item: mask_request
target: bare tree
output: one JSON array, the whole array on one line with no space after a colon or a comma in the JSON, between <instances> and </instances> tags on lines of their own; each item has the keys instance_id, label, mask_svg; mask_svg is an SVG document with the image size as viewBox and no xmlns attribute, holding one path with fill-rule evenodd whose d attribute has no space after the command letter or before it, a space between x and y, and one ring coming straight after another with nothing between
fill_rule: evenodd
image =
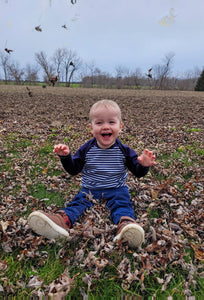
<instances>
[{"instance_id":1,"label":"bare tree","mask_svg":"<svg viewBox=\"0 0 204 300\"><path fill-rule=\"evenodd\" d=\"M155 87L158 87L158 89L163 89L167 87L168 78L170 74L172 62L173 62L173 57L176 55L172 52L171 52L165 56L164 60L164 64L162 65L157 65L153 67L153 73L156 75L152 77L154 77Z\"/></svg>"},{"instance_id":2,"label":"bare tree","mask_svg":"<svg viewBox=\"0 0 204 300\"><path fill-rule=\"evenodd\" d=\"M8 69L10 57L6 54L3 54L5 53L0 51L0 64L2 67L4 74L5 83L7 84L8 76L9 69L8 71Z\"/></svg>"},{"instance_id":3,"label":"bare tree","mask_svg":"<svg viewBox=\"0 0 204 300\"><path fill-rule=\"evenodd\" d=\"M87 87L91 87L93 88L95 84L100 85L105 85L104 78L106 77L105 73L101 73L103 72L97 67L96 66L94 61L91 61L85 65L86 67L86 75L84 75L83 80L83 84L87 86ZM103 84L102 82L103 80Z\"/></svg>"},{"instance_id":4,"label":"bare tree","mask_svg":"<svg viewBox=\"0 0 204 300\"><path fill-rule=\"evenodd\" d=\"M54 76L53 72L54 70L52 65L48 62L47 55L42 51L38 53L35 53L35 57L36 61L43 70L45 75L45 77L44 77L46 82L49 82L49 79Z\"/></svg>"},{"instance_id":5,"label":"bare tree","mask_svg":"<svg viewBox=\"0 0 204 300\"><path fill-rule=\"evenodd\" d=\"M138 68L136 68L135 71L132 72L131 77L131 85L135 86L138 90L139 89L141 84L140 81L140 79L142 76L141 70Z\"/></svg>"},{"instance_id":6,"label":"bare tree","mask_svg":"<svg viewBox=\"0 0 204 300\"><path fill-rule=\"evenodd\" d=\"M85 77L88 79L89 77L89 85L93 88L95 84L95 78L96 80L95 76L97 72L97 70L96 72L97 68L96 65L94 61L92 61L88 63L87 62L86 66L88 70L87 75L89 76Z\"/></svg>"},{"instance_id":7,"label":"bare tree","mask_svg":"<svg viewBox=\"0 0 204 300\"><path fill-rule=\"evenodd\" d=\"M22 69L20 69L20 67L18 63L19 62L13 62L12 64L8 65L8 71L11 78L15 80L18 85L22 79L22 77L24 74L24 70Z\"/></svg>"},{"instance_id":8,"label":"bare tree","mask_svg":"<svg viewBox=\"0 0 204 300\"><path fill-rule=\"evenodd\" d=\"M74 72L78 70L82 63L81 59L80 59L75 51L64 49L64 53L63 66L65 70L65 78L66 86L69 87L70 87L71 79L73 78Z\"/></svg>"},{"instance_id":9,"label":"bare tree","mask_svg":"<svg viewBox=\"0 0 204 300\"><path fill-rule=\"evenodd\" d=\"M91 69L91 74L87 75L82 78L83 86L88 87L92 87L92 88L96 86L97 88L101 87L105 88L109 86L110 84L110 75L101 71L99 68L93 65L91 65L95 67Z\"/></svg>"},{"instance_id":10,"label":"bare tree","mask_svg":"<svg viewBox=\"0 0 204 300\"><path fill-rule=\"evenodd\" d=\"M29 64L27 64L25 70L25 80L29 81L30 83L33 82L34 82L38 80L38 72L39 70L37 66L32 66Z\"/></svg>"},{"instance_id":11,"label":"bare tree","mask_svg":"<svg viewBox=\"0 0 204 300\"><path fill-rule=\"evenodd\" d=\"M125 66L119 65L115 67L116 73L116 78L121 77L121 78L128 77L130 73L129 69Z\"/></svg>"},{"instance_id":12,"label":"bare tree","mask_svg":"<svg viewBox=\"0 0 204 300\"><path fill-rule=\"evenodd\" d=\"M125 83L127 84L127 78L128 78L130 73L128 68L124 66L120 65L118 65L118 67L117 65L115 69L116 71L116 85L118 89L122 88ZM125 80L122 79L126 78L125 79Z\"/></svg>"},{"instance_id":13,"label":"bare tree","mask_svg":"<svg viewBox=\"0 0 204 300\"><path fill-rule=\"evenodd\" d=\"M56 68L58 78L59 76L60 78L60 70L62 66L64 60L66 56L66 51L67 51L66 49L62 49L58 48L54 53L53 57L53 61Z\"/></svg>"}]
</instances>

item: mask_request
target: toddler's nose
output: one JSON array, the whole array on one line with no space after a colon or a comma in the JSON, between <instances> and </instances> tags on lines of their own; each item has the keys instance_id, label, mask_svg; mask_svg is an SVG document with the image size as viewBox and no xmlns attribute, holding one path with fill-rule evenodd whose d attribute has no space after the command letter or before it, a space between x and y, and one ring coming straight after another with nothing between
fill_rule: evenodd
<instances>
[{"instance_id":1,"label":"toddler's nose","mask_svg":"<svg viewBox=\"0 0 204 300\"><path fill-rule=\"evenodd\" d=\"M109 129L109 123L104 123L103 125L103 129Z\"/></svg>"}]
</instances>

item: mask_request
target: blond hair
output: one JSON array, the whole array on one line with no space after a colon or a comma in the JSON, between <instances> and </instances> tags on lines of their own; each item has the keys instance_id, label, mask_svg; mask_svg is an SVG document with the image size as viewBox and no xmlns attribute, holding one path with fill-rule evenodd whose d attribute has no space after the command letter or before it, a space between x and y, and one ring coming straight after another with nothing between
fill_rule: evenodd
<instances>
[{"instance_id":1,"label":"blond hair","mask_svg":"<svg viewBox=\"0 0 204 300\"><path fill-rule=\"evenodd\" d=\"M107 109L111 108L115 109L118 113L118 116L121 122L121 110L119 106L115 101L107 99L102 99L104 100L100 100L93 104L91 108L89 113L89 117L90 121L92 121L94 112L101 106L103 106L107 108Z\"/></svg>"}]
</instances>

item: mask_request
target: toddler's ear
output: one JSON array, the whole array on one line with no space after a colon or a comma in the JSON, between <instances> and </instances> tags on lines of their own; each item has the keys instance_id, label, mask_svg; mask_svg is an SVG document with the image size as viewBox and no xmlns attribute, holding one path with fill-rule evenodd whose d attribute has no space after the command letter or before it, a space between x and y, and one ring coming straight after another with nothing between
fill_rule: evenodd
<instances>
[{"instance_id":1,"label":"toddler's ear","mask_svg":"<svg viewBox=\"0 0 204 300\"><path fill-rule=\"evenodd\" d=\"M120 132L121 132L123 125L122 121L120 124Z\"/></svg>"},{"instance_id":2,"label":"toddler's ear","mask_svg":"<svg viewBox=\"0 0 204 300\"><path fill-rule=\"evenodd\" d=\"M92 129L92 125L93 124L89 123L89 128L92 134L93 127Z\"/></svg>"}]
</instances>

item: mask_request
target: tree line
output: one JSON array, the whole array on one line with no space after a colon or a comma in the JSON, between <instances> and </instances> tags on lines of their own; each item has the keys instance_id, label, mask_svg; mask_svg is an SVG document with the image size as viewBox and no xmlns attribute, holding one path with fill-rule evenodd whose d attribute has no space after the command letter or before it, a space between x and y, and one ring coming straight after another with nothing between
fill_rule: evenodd
<instances>
[{"instance_id":1,"label":"tree line","mask_svg":"<svg viewBox=\"0 0 204 300\"><path fill-rule=\"evenodd\" d=\"M25 68L22 68L18 62L12 60L10 54L0 51L0 78L6 84L10 81L15 81L16 84L23 84L26 80L26 84L42 81L47 84L56 83L57 84L64 83L66 87L70 87L71 82L78 82L83 87L89 87L116 88L120 89L125 88L132 88L139 89L143 88L152 89L158 89L199 90L200 86L204 90L201 73L202 71L196 68L192 71L188 71L181 77L171 76L173 63L174 53L168 53L163 59L163 63L153 65L147 73L143 74L139 68L136 68L132 71L125 66L119 65L115 67L115 74L114 76L102 71L96 66L94 62L88 63L84 63L77 53L77 52L63 48L58 48L54 53L52 57L48 58L46 53L42 51L35 53L35 65L27 64ZM198 78L201 82L198 87ZM42 75L39 75L40 71Z\"/></svg>"}]
</instances>

